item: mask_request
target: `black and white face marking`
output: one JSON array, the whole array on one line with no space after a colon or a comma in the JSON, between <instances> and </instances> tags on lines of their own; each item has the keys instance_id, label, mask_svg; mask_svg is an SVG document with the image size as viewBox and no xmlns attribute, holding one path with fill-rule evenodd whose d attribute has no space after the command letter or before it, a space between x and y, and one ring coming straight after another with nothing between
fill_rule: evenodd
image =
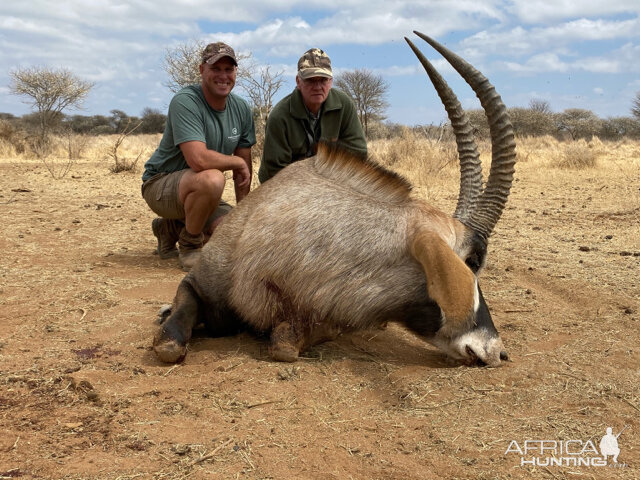
<instances>
[{"instance_id":1,"label":"black and white face marking","mask_svg":"<svg viewBox=\"0 0 640 480\"><path fill-rule=\"evenodd\" d=\"M452 338L438 333L428 341L455 359L471 365L479 363L491 366L499 366L502 360L507 360L508 356L502 342L494 325L489 311L476 280L475 287L473 321L470 330ZM442 324L446 323L446 319L442 313Z\"/></svg>"}]
</instances>

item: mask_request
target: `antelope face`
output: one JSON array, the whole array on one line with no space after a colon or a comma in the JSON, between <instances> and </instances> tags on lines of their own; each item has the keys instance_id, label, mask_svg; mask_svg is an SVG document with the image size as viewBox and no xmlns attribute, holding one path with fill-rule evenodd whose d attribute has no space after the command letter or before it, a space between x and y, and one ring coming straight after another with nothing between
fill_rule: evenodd
<instances>
[{"instance_id":1,"label":"antelope face","mask_svg":"<svg viewBox=\"0 0 640 480\"><path fill-rule=\"evenodd\" d=\"M465 331L452 334L445 328L440 328L433 337L425 339L454 359L468 365L485 365L494 367L501 365L502 361L508 360L508 356L501 339L495 327L490 313L481 291L476 282L476 293L474 301L474 308L468 322L469 328ZM447 323L445 316L442 312L441 322L444 327Z\"/></svg>"}]
</instances>

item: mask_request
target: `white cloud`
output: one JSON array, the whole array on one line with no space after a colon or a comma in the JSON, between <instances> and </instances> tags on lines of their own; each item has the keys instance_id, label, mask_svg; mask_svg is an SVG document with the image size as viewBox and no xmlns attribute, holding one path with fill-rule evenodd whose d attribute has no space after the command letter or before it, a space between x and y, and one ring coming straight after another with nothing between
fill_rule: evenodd
<instances>
[{"instance_id":1,"label":"white cloud","mask_svg":"<svg viewBox=\"0 0 640 480\"><path fill-rule=\"evenodd\" d=\"M59 30L69 30L77 32L94 33L98 32L125 35L136 32L166 37L177 34L187 34L196 27L195 18L180 16L184 12L168 4L144 2L140 1L127 3L112 1L91 2L76 0L59 1L54 3L41 0L33 0L28 2L16 2L0 7L0 25L7 19L15 18L22 19L29 18L27 23ZM167 16L166 12L175 11L175 15Z\"/></svg>"},{"instance_id":2,"label":"white cloud","mask_svg":"<svg viewBox=\"0 0 640 480\"><path fill-rule=\"evenodd\" d=\"M387 68L371 69L374 73L392 77L397 76L406 76L418 74L424 74L424 70L416 64L412 65L406 66L391 66ZM444 61L438 62L443 65L447 62L443 60ZM436 66L436 67L440 72L442 69ZM435 66L436 62L432 62Z\"/></svg>"},{"instance_id":3,"label":"white cloud","mask_svg":"<svg viewBox=\"0 0 640 480\"><path fill-rule=\"evenodd\" d=\"M579 18L595 16L607 16L625 13L633 13L640 14L640 3L636 0L552 0L513 0L505 7L524 23L540 23L570 18Z\"/></svg>"},{"instance_id":4,"label":"white cloud","mask_svg":"<svg viewBox=\"0 0 640 480\"><path fill-rule=\"evenodd\" d=\"M640 45L635 45L628 43L604 56L599 56L583 57L572 62L572 67L577 70L581 70L589 72L614 74L627 72L636 73L640 72Z\"/></svg>"},{"instance_id":5,"label":"white cloud","mask_svg":"<svg viewBox=\"0 0 640 480\"><path fill-rule=\"evenodd\" d=\"M461 42L461 46L465 49L470 49L486 55L492 54L509 55L523 55L542 50L551 49L557 52L568 51L576 42L605 40L626 39L636 37L640 38L640 18L625 20L613 21L581 19L547 27L532 28L528 30L521 26L515 27L507 31L482 31L472 35Z\"/></svg>"},{"instance_id":6,"label":"white cloud","mask_svg":"<svg viewBox=\"0 0 640 480\"><path fill-rule=\"evenodd\" d=\"M468 29L475 28L489 19L500 19L504 16L497 6L500 2L496 1L477 2L468 0L455 2L444 0L425 2L374 0L368 2L355 0L347 1L335 0L321 3L328 15L318 17L315 22L309 22L297 16L272 18L254 29L237 32L218 32L210 34L209 38L220 38L241 49L259 50L264 49L268 55L285 56L299 53L307 45L321 45L326 48L340 44L378 45L394 41L400 41L416 29L437 37L458 29L463 25Z\"/></svg>"},{"instance_id":7,"label":"white cloud","mask_svg":"<svg viewBox=\"0 0 640 480\"><path fill-rule=\"evenodd\" d=\"M640 45L635 45L628 43L617 49L600 56L590 56L573 58L569 61L563 61L560 56L552 52L537 54L530 57L522 63L506 61L500 63L506 70L523 74L536 74L548 72L559 72L580 71L594 73L612 74L640 72Z\"/></svg>"},{"instance_id":8,"label":"white cloud","mask_svg":"<svg viewBox=\"0 0 640 480\"><path fill-rule=\"evenodd\" d=\"M553 72L565 72L569 70L569 65L561 60L555 53L543 53L531 57L524 63L508 62L504 62L506 69L518 73L530 73Z\"/></svg>"}]
</instances>

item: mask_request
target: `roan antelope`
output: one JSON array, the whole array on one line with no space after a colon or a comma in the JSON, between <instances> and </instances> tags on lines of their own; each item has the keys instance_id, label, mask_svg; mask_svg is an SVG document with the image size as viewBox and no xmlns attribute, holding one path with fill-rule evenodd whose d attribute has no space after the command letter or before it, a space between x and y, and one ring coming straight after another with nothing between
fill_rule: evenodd
<instances>
[{"instance_id":1,"label":"roan antelope","mask_svg":"<svg viewBox=\"0 0 640 480\"><path fill-rule=\"evenodd\" d=\"M468 364L499 365L507 356L476 279L485 262L487 241L506 204L514 174L515 150L514 133L503 102L489 81L470 64L427 36L415 32L442 54L475 91L486 113L490 127L492 143L492 165L485 188L482 184L481 164L468 119L454 93L413 43L406 39L427 72L446 109L456 137L461 168L459 197L453 218L411 195L410 183L369 159L359 158L335 146L321 145L316 156L292 164L248 195L224 220L204 249L201 259L180 283L174 301L154 339L154 350L161 361L174 362L184 359L194 326L202 321L213 335L224 335L246 328L270 334L270 353L275 360L294 361L302 350L344 332L375 327L390 320L399 322L452 357Z\"/></svg>"}]
</instances>

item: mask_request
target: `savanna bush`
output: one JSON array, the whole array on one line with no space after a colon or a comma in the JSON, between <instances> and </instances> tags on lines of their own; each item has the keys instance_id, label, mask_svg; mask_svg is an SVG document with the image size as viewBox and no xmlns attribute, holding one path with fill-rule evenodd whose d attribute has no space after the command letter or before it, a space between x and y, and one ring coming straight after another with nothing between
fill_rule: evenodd
<instances>
[{"instance_id":1,"label":"savanna bush","mask_svg":"<svg viewBox=\"0 0 640 480\"><path fill-rule=\"evenodd\" d=\"M562 143L562 154L558 160L556 166L560 168L569 169L578 169L591 168L596 165L602 144L597 138L589 142L582 139L575 141Z\"/></svg>"},{"instance_id":2,"label":"savanna bush","mask_svg":"<svg viewBox=\"0 0 640 480\"><path fill-rule=\"evenodd\" d=\"M25 139L26 136L24 132L15 127L12 123L6 120L0 119L0 155L10 157L16 156L24 153L27 147Z\"/></svg>"}]
</instances>

